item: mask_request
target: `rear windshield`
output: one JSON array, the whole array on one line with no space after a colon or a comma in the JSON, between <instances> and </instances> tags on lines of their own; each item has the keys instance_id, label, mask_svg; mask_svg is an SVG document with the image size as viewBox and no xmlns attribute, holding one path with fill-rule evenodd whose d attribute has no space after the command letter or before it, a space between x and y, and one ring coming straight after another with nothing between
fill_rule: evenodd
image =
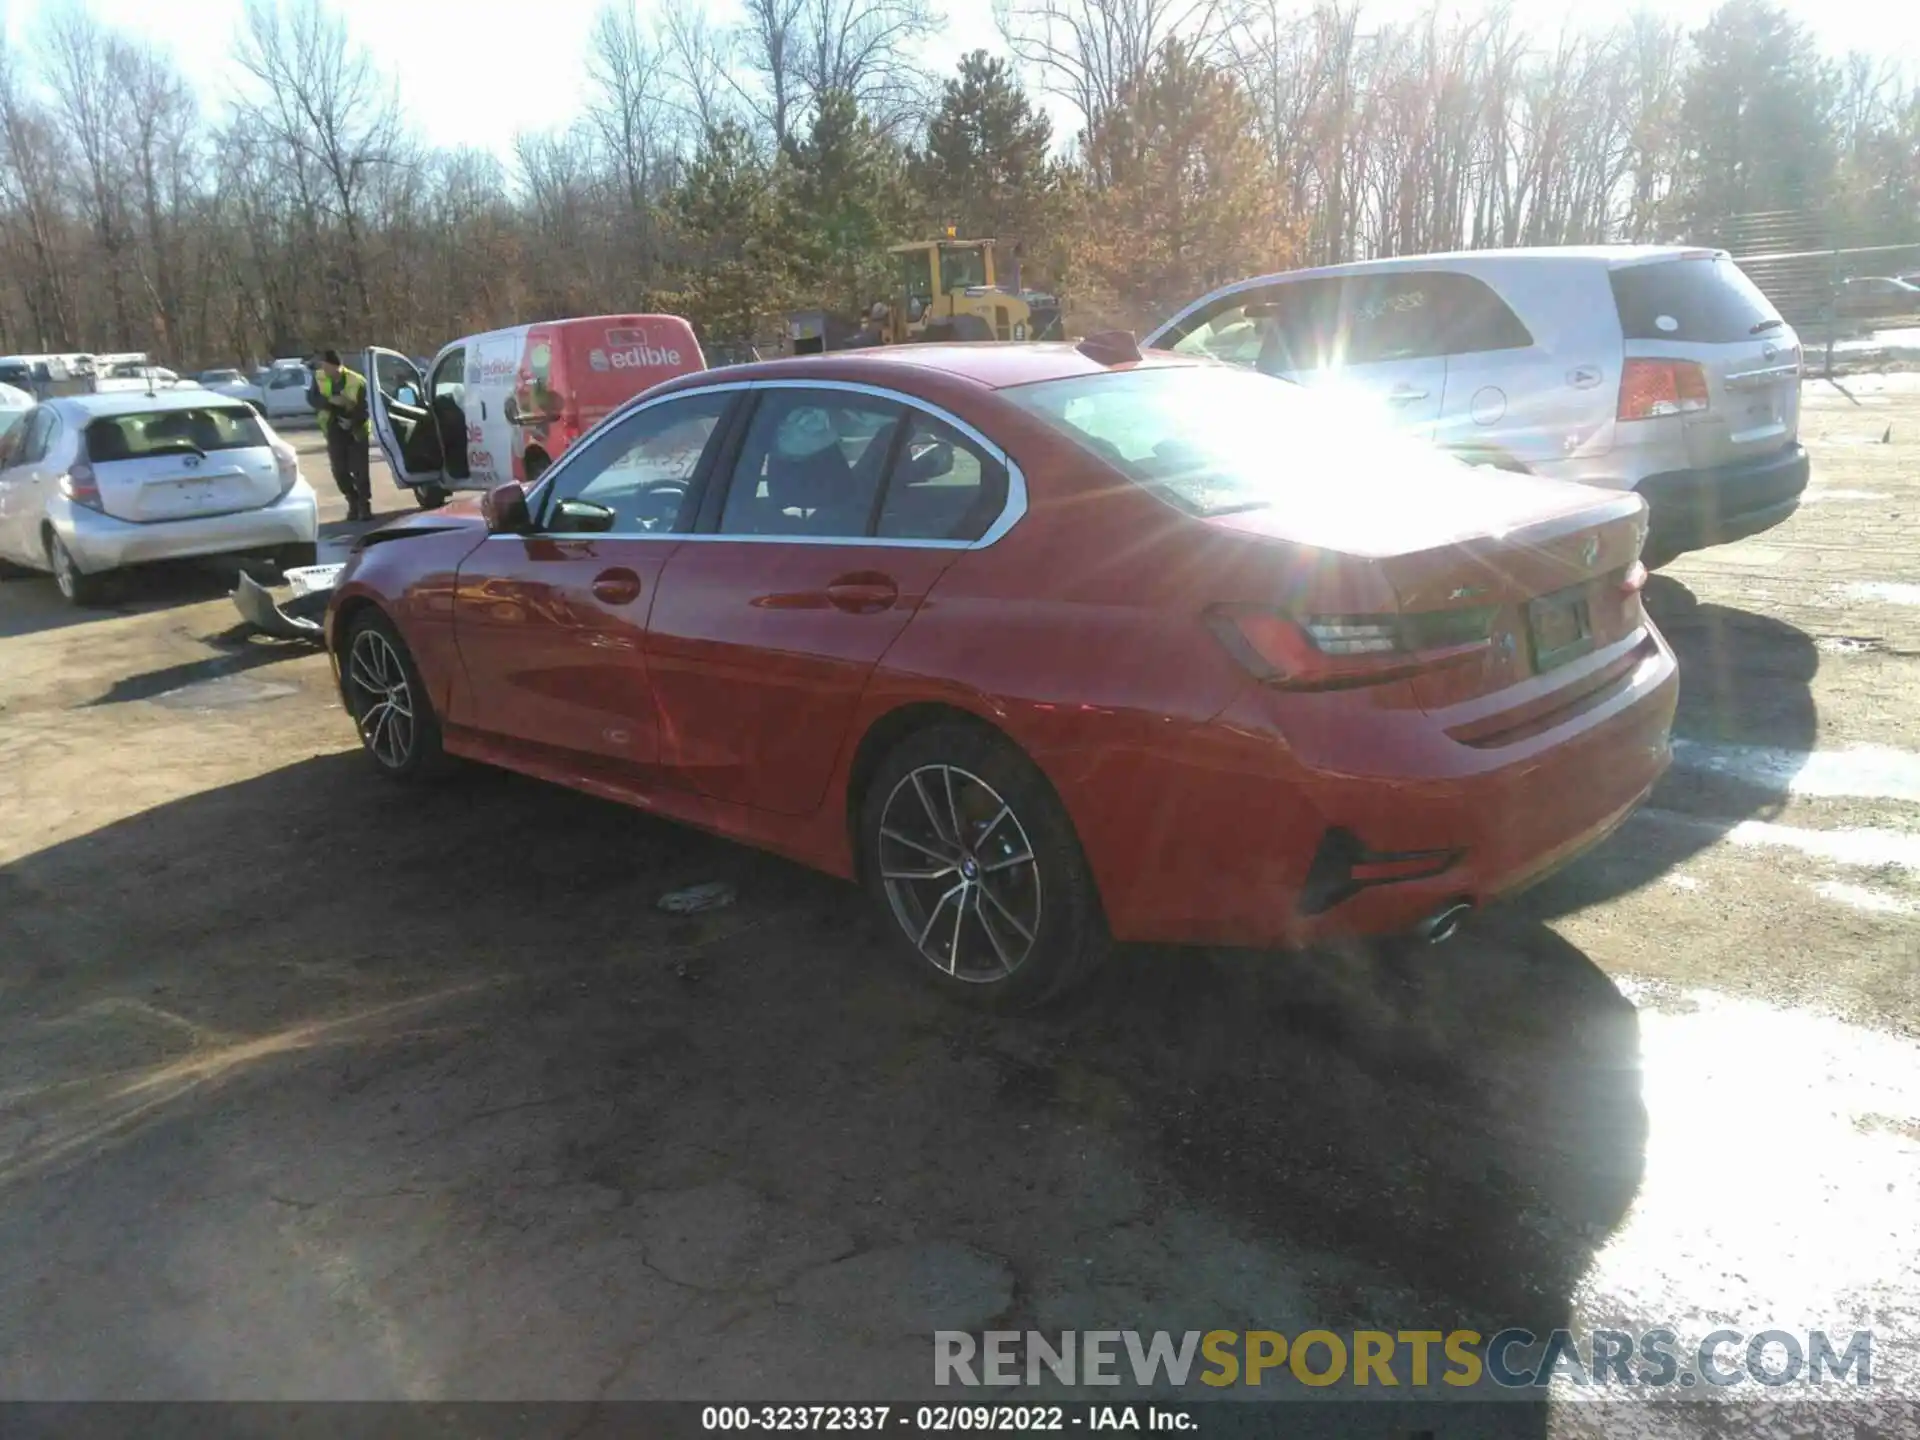
<instances>
[{"instance_id":1,"label":"rear windshield","mask_svg":"<svg viewBox=\"0 0 1920 1440\"><path fill-rule=\"evenodd\" d=\"M1610 272L1610 279L1625 339L1715 343L1736 342L1780 328L1783 322L1772 304L1729 258L1699 257L1632 266Z\"/></svg>"},{"instance_id":2,"label":"rear windshield","mask_svg":"<svg viewBox=\"0 0 1920 1440\"><path fill-rule=\"evenodd\" d=\"M1351 472L1359 463L1430 472L1441 456L1431 445L1394 431L1390 418L1363 403L1241 368L1208 365L1113 372L1009 388L1000 393L1143 486L1191 514L1207 516L1260 508L1289 497L1324 494L1326 476Z\"/></svg>"},{"instance_id":3,"label":"rear windshield","mask_svg":"<svg viewBox=\"0 0 1920 1440\"><path fill-rule=\"evenodd\" d=\"M268 440L252 409L242 407L207 407L121 415L94 420L87 428L86 439L89 458L96 463L173 453L202 453L265 446Z\"/></svg>"}]
</instances>

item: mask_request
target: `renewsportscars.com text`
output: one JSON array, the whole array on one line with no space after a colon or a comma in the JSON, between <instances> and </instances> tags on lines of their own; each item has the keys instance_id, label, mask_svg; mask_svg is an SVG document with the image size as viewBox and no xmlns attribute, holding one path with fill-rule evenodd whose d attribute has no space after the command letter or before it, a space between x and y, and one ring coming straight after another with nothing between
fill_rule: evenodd
<instances>
[{"instance_id":1,"label":"renewsportscars.com text","mask_svg":"<svg viewBox=\"0 0 1920 1440\"><path fill-rule=\"evenodd\" d=\"M1277 1386L1425 1387L1431 1385L1528 1389L1557 1384L1602 1387L1706 1389L1871 1384L1871 1333L1856 1331L1837 1343L1822 1332L1716 1330L1691 1345L1664 1327L1643 1332L1555 1330L1543 1337L1516 1327L1485 1336L1473 1330L1331 1331L1065 1331L934 1332L934 1381L942 1386L1102 1385L1238 1387Z\"/></svg>"}]
</instances>

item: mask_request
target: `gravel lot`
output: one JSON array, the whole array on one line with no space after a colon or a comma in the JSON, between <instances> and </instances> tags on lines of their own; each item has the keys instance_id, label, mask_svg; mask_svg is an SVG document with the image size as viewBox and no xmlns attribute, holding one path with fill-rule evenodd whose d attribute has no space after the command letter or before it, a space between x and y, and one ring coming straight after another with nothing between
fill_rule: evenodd
<instances>
[{"instance_id":1,"label":"gravel lot","mask_svg":"<svg viewBox=\"0 0 1920 1440\"><path fill-rule=\"evenodd\" d=\"M1123 954L1096 993L1061 1014L993 1022L945 1008L899 972L851 889L774 860L589 799L486 771L424 793L385 786L360 757L320 655L241 636L217 566L147 575L111 610L69 612L44 579L0 586L0 1398L897 1398L930 1394L932 1329L1633 1326L1876 1329L1875 1379L1920 1387L1920 465L1920 386L1897 376L1808 385L1805 431L1816 463L1807 505L1778 531L1682 561L1654 581L1650 602L1684 660L1680 761L1649 807L1600 852L1438 950L1337 956ZM733 883L737 904L693 919L658 912L662 892L707 879ZM315 435L297 433L309 479L330 492ZM1580 1425L1558 1408L1515 1422L1539 1434ZM404 506L376 463L376 509Z\"/></svg>"}]
</instances>

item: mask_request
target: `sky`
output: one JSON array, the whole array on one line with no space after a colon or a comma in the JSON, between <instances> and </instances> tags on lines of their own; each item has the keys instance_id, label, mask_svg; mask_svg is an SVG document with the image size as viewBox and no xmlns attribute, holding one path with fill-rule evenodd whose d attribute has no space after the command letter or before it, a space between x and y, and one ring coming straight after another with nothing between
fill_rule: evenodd
<instances>
[{"instance_id":1,"label":"sky","mask_svg":"<svg viewBox=\"0 0 1920 1440\"><path fill-rule=\"evenodd\" d=\"M471 145L508 156L515 132L564 126L578 115L581 100L580 61L599 0L528 0L474 4L467 0L328 0L399 85L404 116L419 137L436 146ZM212 109L224 105L244 79L228 56L243 13L243 0L79 0L100 19L169 51ZM1860 48L1920 65L1920 3L1878 5L1869 0L1786 0L1787 6L1832 53ZM989 0L945 0L946 24L924 57L935 71L945 72L959 56L974 48L1002 49ZM1548 36L1571 24L1608 22L1631 7L1590 0L1512 0L1514 21L1532 33ZM5 28L17 55L29 48L36 21L47 7L72 0L0 0ZM1424 11L1428 0L1366 0L1362 14L1385 22ZM1692 26L1704 22L1717 0L1669 0L1657 7ZM1063 133L1073 128L1071 111L1055 105L1056 128ZM716 0L712 7L717 20L734 15L736 0ZM652 0L637 0L644 16Z\"/></svg>"}]
</instances>

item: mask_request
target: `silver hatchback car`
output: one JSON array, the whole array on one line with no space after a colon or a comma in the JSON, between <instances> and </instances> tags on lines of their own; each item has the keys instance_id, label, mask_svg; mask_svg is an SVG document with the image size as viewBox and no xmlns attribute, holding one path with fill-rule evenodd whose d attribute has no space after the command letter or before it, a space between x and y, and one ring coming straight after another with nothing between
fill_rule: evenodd
<instances>
[{"instance_id":1,"label":"silver hatchback car","mask_svg":"<svg viewBox=\"0 0 1920 1440\"><path fill-rule=\"evenodd\" d=\"M64 597L83 606L101 597L103 581L114 571L156 560L243 553L272 558L283 568L314 564L318 533L317 498L300 473L296 452L245 404L198 388L182 386L154 392L122 391L52 399L40 404L0 439L0 560L52 573Z\"/></svg>"},{"instance_id":2,"label":"silver hatchback car","mask_svg":"<svg viewBox=\"0 0 1920 1440\"><path fill-rule=\"evenodd\" d=\"M1261 277L1231 285L1192 303L1147 339L1149 345L1245 365L1305 384L1350 386L1384 401L1401 424L1472 461L1640 493L1650 506L1647 564L1766 530L1792 514L1809 479L1808 458L1797 438L1802 354L1796 334L1725 252L1684 247L1598 246L1501 250L1393 258Z\"/></svg>"}]
</instances>

